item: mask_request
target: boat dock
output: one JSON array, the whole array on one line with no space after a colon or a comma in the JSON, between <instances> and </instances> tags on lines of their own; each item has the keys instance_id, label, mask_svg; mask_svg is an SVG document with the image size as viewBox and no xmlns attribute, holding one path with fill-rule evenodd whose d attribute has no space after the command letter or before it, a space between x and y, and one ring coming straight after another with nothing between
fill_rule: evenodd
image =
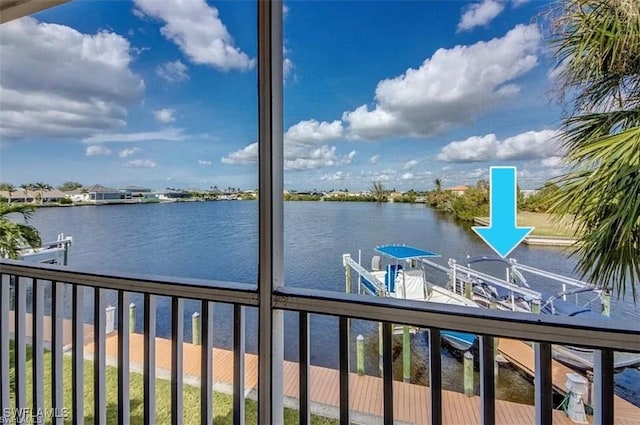
<instances>
[{"instance_id":1,"label":"boat dock","mask_svg":"<svg viewBox=\"0 0 640 425\"><path fill-rule=\"evenodd\" d=\"M361 424L383 423L383 381L381 377L350 373L350 404L352 415L352 423ZM394 416L397 424L429 424L430 406L430 388L394 380ZM311 365L310 370L310 408L312 414L339 419L339 370ZM443 424L480 424L480 411L481 401L479 396L467 396L461 393L442 390ZM533 348L520 341L501 338L498 347L500 354L530 376L535 376ZM213 382L215 391L231 394L233 390L233 351L213 348ZM534 406L496 399L496 424L513 425L535 424ZM185 384L198 386L200 381L200 366L201 346L186 342L183 345L183 371ZM299 395L297 362L284 361L284 394L286 407L297 409ZM159 379L170 379L171 361L171 339L156 337L156 374ZM637 425L640 414L640 408L616 396L615 401L615 425ZM245 354L245 398L256 399L258 358L256 354ZM143 373L143 334L133 332L130 336L130 366L132 372ZM566 395L566 374L574 371L553 360L552 372L554 389ZM106 359L108 365L117 366L118 336L114 331L106 337ZM84 324L85 358L88 362L93 360L93 325ZM553 410L553 424L574 424L563 411ZM43 325L45 345L51 340L51 316L44 316ZM71 344L71 320L64 319L63 323L64 345ZM32 329L32 314L26 314L25 336L30 342ZM14 315L10 313L10 329L14 330ZM589 424L593 417L588 416Z\"/></svg>"},{"instance_id":2,"label":"boat dock","mask_svg":"<svg viewBox=\"0 0 640 425\"><path fill-rule=\"evenodd\" d=\"M383 423L383 380L379 377L350 373L350 406L352 414L352 423L363 424ZM429 424L430 389L424 386L394 381L394 418L397 424ZM310 366L310 413L337 419L339 415L339 370L316 366ZM480 396L468 397L461 393L443 390L442 394L443 412L443 424L455 425L466 424L471 425L480 424ZM511 425L526 425L535 423L534 406L500 400L496 400L496 424ZM213 348L213 378L215 391L231 392L233 383L233 351ZM200 364L201 346L184 342L183 349L185 382L197 385L200 379ZM284 361L284 386L285 406L296 409L299 395L297 362ZM158 377L169 377L171 366L171 340L156 337L156 364ZM245 395L249 398L255 398L257 385L257 354L245 354ZM107 337L106 356L110 363L117 364L117 333ZM131 348L130 359L132 371L141 372L143 364L143 350ZM574 424L563 411L553 410L553 424ZM143 334L130 334L130 347L143 347ZM91 358L93 342L85 346L85 355ZM634 421L616 421L622 425L631 425Z\"/></svg>"},{"instance_id":3,"label":"boat dock","mask_svg":"<svg viewBox=\"0 0 640 425\"><path fill-rule=\"evenodd\" d=\"M532 347L521 341L512 339L500 338L498 345L498 352L509 362L525 373L533 379L535 375L535 366L534 351ZM568 389L566 386L567 374L574 373L582 376L589 382L585 376L552 359L552 383L554 390L564 395L568 394ZM619 397L614 394L614 405L616 417L616 424L618 419L628 418L629 421L633 420L636 424L640 419L640 408Z\"/></svg>"}]
</instances>

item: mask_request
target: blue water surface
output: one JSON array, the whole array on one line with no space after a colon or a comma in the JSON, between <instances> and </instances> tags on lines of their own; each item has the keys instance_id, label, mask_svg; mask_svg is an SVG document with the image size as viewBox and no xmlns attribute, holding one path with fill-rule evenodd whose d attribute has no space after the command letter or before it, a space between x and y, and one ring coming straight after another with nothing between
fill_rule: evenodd
<instances>
[{"instance_id":1,"label":"blue water surface","mask_svg":"<svg viewBox=\"0 0 640 425\"><path fill-rule=\"evenodd\" d=\"M94 206L38 209L31 222L40 230L44 240L53 240L59 232L74 237L68 265L92 272L119 272L255 283L257 279L257 221L258 203L253 201L218 201L156 204ZM406 244L436 252L443 257L437 260L444 265L449 257L463 263L467 255L491 255L491 251L469 228L422 205L333 202L286 202L285 207L285 284L290 286L338 291L346 290L341 255L346 252L368 265L377 245ZM554 272L578 277L574 270L576 261L564 249L521 245L510 255L520 262ZM328 317L312 316L312 363L332 367L338 366L337 319ZM532 384L517 373L501 369L497 389L498 397L523 402L533 402ZM216 346L230 348L232 340L232 306L216 304L214 315L214 342ZM351 333L365 336L367 373L377 373L377 325L354 320ZM412 340L412 370L415 381L425 383L428 377L425 335L416 335ZM629 369L616 377L618 392L640 405L640 371ZM640 323L640 311L628 294L624 300L612 299L612 319L622 322ZM445 388L462 391L462 369L456 355L444 353L443 358ZM287 359L297 360L297 316L287 312L285 319L285 355ZM171 312L169 299L159 299L157 335L169 337L171 333ZM256 352L257 339L256 335L257 319L255 309L247 309L247 351ZM190 316L200 308L198 301L186 301L185 306L185 337L188 341L191 335ZM540 279L531 278L532 287L556 293L558 288L547 287ZM503 276L504 269L495 263L484 269ZM92 298L87 296L87 321L91 321ZM395 365L397 377L401 378L401 357ZM115 292L107 295L108 303L116 305ZM137 329L142 330L142 313L139 307ZM142 297L134 294L133 301L141 307ZM434 276L430 279L444 281L444 276Z\"/></svg>"}]
</instances>

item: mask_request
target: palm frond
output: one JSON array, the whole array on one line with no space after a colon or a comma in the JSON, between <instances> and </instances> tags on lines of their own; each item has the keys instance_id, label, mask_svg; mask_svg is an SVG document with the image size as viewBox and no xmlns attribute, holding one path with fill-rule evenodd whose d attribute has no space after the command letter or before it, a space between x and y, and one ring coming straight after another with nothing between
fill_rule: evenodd
<instances>
[{"instance_id":1,"label":"palm frond","mask_svg":"<svg viewBox=\"0 0 640 425\"><path fill-rule=\"evenodd\" d=\"M551 200L551 211L559 213L575 213L580 242L573 253L579 257L578 266L584 277L586 274L604 288L614 286L618 293L624 295L629 281L634 300L638 299L636 285L640 280L640 127L635 127L616 134L590 139L582 144L573 146L571 157L580 161L574 170L557 179L559 191L554 194ZM577 136L569 133L567 137L572 138Z\"/></svg>"}]
</instances>

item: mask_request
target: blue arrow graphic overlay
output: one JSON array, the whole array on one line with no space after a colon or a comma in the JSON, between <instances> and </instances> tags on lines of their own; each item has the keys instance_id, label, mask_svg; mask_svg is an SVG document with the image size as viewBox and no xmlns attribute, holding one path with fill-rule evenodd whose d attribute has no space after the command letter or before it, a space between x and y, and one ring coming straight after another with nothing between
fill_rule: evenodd
<instances>
[{"instance_id":1,"label":"blue arrow graphic overlay","mask_svg":"<svg viewBox=\"0 0 640 425\"><path fill-rule=\"evenodd\" d=\"M516 222L517 210L517 200L516 167L490 167L490 222L488 227L475 226L471 228L501 257L507 257L524 239L534 228L530 227L518 227Z\"/></svg>"}]
</instances>

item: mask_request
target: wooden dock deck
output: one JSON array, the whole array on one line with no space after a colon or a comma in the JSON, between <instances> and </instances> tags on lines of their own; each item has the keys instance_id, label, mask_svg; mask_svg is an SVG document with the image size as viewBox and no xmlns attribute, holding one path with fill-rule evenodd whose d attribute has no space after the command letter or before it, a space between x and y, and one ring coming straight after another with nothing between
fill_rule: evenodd
<instances>
[{"instance_id":1,"label":"wooden dock deck","mask_svg":"<svg viewBox=\"0 0 640 425\"><path fill-rule=\"evenodd\" d=\"M382 422L383 408L383 383L381 378L372 376L360 376L350 373L350 405L353 423L372 424ZM310 367L310 407L313 414L335 418L339 417L339 370L315 366ZM429 424L429 412L430 388L396 381L394 385L394 417L398 424ZM480 424L480 398L476 396L470 397L452 391L442 390L443 424L457 425L462 424L469 425ZM496 424L515 425L535 424L534 406L500 400L496 400ZM530 376L535 375L533 349L521 341L500 339L498 349L503 356ZM213 383L216 391L231 393L233 386L233 351L213 348ZM183 349L185 384L200 385L200 346L184 342ZM298 366L296 362L284 361L284 384L285 406L297 409L299 393L298 382ZM166 379L170 378L171 362L171 340L156 337L156 357L157 377ZM640 409L616 396L615 401L615 425L638 425L640 421ZM257 354L245 354L245 396L255 399L257 383ZM130 334L130 359L132 371L141 373L143 365L143 334ZM565 374L573 371L554 360L552 367L554 389L566 393ZM111 333L106 340L106 355L108 364L117 366L117 333ZM93 345L93 325L84 324L85 358L92 361ZM574 424L563 411L553 410L553 423L557 425ZM51 340L51 316L44 316L43 326L45 345ZM71 344L71 320L63 320L63 344ZM27 341L32 337L31 315L27 313L25 330ZM14 329L14 316L10 313L10 330ZM592 424L592 416L587 418Z\"/></svg>"},{"instance_id":2,"label":"wooden dock deck","mask_svg":"<svg viewBox=\"0 0 640 425\"><path fill-rule=\"evenodd\" d=\"M498 350L505 359L533 378L535 375L535 366L534 351L532 347L519 340L499 338ZM624 421L629 423L640 424L640 409L627 401L615 395L614 396L614 408L616 419L616 423ZM568 373L579 373L552 359L552 375L553 389L563 394L567 394L568 390L566 383Z\"/></svg>"},{"instance_id":3,"label":"wooden dock deck","mask_svg":"<svg viewBox=\"0 0 640 425\"><path fill-rule=\"evenodd\" d=\"M350 373L350 407L353 415L352 422L366 424L381 423L383 412L383 382L381 378L372 376L360 376ZM394 416L397 423L404 424L429 424L429 409L430 391L428 387L395 381L394 386ZM316 366L311 366L310 375L310 387L311 413L334 418L339 417L339 370ZM442 395L443 403L443 424L458 425L462 424L469 425L480 424L480 400L478 396L468 397L463 394L445 390ZM535 424L534 406L500 400L496 400L496 424L513 425ZM219 391L231 390L233 383L233 351L214 348L213 355L213 374L214 388ZM200 378L200 346L184 342L183 349L185 382L197 384ZM284 385L285 405L295 408L299 397L298 378L298 366L296 362L284 361ZM171 340L156 337L156 363L158 376L170 376L171 362ZM257 355L245 353L245 395L254 399L257 383ZM130 358L132 371L141 371L143 363L143 335L132 333ZM107 336L106 355L110 363L115 365L117 353L117 334ZM573 424L563 411L553 410L553 424ZM84 351L89 357L93 350L93 343L88 343ZM634 422L620 422L621 425L630 424Z\"/></svg>"}]
</instances>

